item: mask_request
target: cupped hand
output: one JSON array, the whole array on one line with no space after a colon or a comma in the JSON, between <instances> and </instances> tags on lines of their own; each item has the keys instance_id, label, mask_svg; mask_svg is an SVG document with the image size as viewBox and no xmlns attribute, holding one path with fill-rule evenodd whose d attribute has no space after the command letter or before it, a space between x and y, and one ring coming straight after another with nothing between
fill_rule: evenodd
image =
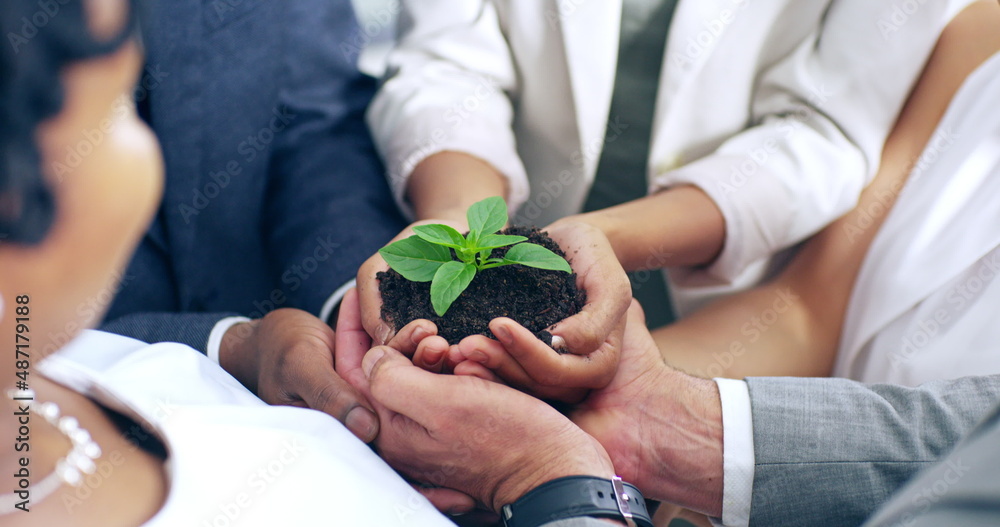
<instances>
[{"instance_id":1,"label":"cupped hand","mask_svg":"<svg viewBox=\"0 0 1000 527\"><path fill-rule=\"evenodd\" d=\"M381 319L382 301L377 273L389 270L389 266L379 253L374 253L359 269L357 276L357 288L361 306L361 315L363 326L371 337L375 345L387 345L396 332L394 328ZM467 226L457 222L440 220L422 220L412 224L398 234L391 242L407 238L414 235L413 227L430 224L444 224L452 227L461 232L468 230Z\"/></svg>"},{"instance_id":2,"label":"cupped hand","mask_svg":"<svg viewBox=\"0 0 1000 527\"><path fill-rule=\"evenodd\" d=\"M356 289L352 289L347 292L342 301L337 322L335 363L337 372L353 386L364 388L364 394L368 395L368 382L361 367L364 356L370 350L372 343L371 336L363 329L358 293ZM393 337L391 344L404 348L408 342L414 354L415 361L422 356L426 359L432 355L437 355L436 369L440 369L440 365L448 346L444 339L432 335L426 336L421 324L416 321L405 327ZM475 508L476 502L472 497L452 489L415 484L414 487L442 512L453 514L469 512ZM434 345L439 344L436 339L442 340L444 351L434 349ZM434 370L434 365L421 364L425 369ZM433 364L435 359L429 358Z\"/></svg>"},{"instance_id":3,"label":"cupped hand","mask_svg":"<svg viewBox=\"0 0 1000 527\"><path fill-rule=\"evenodd\" d=\"M367 354L362 365L372 400L379 413L382 429L376 444L381 455L394 467L415 480L455 489L474 497L495 511L546 481L569 475L591 475L610 478L615 472L610 460L600 444L547 404L509 387L472 377L436 375L418 368L397 351L388 347L377 347Z\"/></svg>"},{"instance_id":4,"label":"cupped hand","mask_svg":"<svg viewBox=\"0 0 1000 527\"><path fill-rule=\"evenodd\" d=\"M544 229L566 254L577 277L577 287L587 292L587 301L580 312L554 325L550 330L554 338L553 346L577 355L588 355L600 349L607 341L610 335L620 328L620 323L629 307L632 296L631 288L627 275L620 264L610 243L602 231L590 224L570 218L553 223Z\"/></svg>"},{"instance_id":5,"label":"cupped hand","mask_svg":"<svg viewBox=\"0 0 1000 527\"><path fill-rule=\"evenodd\" d=\"M359 289L355 288L347 292L341 302L337 323L336 370L342 375L358 374L364 354L374 345L373 339L364 326ZM412 321L390 336L387 344L409 357L415 364L428 371L441 372L445 365L445 359L451 347L444 338L437 335L437 326L425 318Z\"/></svg>"},{"instance_id":6,"label":"cupped hand","mask_svg":"<svg viewBox=\"0 0 1000 527\"><path fill-rule=\"evenodd\" d=\"M396 469L416 481L465 493L494 510L515 500L529 490L549 480L570 475L613 476L614 469L600 444L545 403L511 388L471 376L438 375L419 368L397 350L385 345L368 350L371 341L361 325L360 307L354 292L349 292L341 307L337 336L337 367L341 375L372 402L380 419L380 432L375 444L381 455Z\"/></svg>"},{"instance_id":7,"label":"cupped hand","mask_svg":"<svg viewBox=\"0 0 1000 527\"><path fill-rule=\"evenodd\" d=\"M575 403L583 399L589 389L602 388L609 383L617 371L625 324L624 315L597 349L586 355L579 355L558 351L541 341L527 329L509 318L498 318L491 321L490 328L498 340L493 340L481 335L475 335L464 338L449 355L458 358L453 368L456 375L470 374L481 378L498 380L525 391L540 398Z\"/></svg>"},{"instance_id":8,"label":"cupped hand","mask_svg":"<svg viewBox=\"0 0 1000 527\"><path fill-rule=\"evenodd\" d=\"M341 421L358 437L368 443L377 435L379 423L371 404L335 371L334 361L335 333L329 326L316 317L304 311L286 308L272 311L260 319L235 325L226 332L220 350L220 365L268 404L307 407L322 411Z\"/></svg>"},{"instance_id":9,"label":"cupped hand","mask_svg":"<svg viewBox=\"0 0 1000 527\"><path fill-rule=\"evenodd\" d=\"M498 340L492 340L479 335L466 337L449 356L449 365L459 371L472 368L460 365L463 361L476 363L512 385L544 398L573 402L579 401L588 389L604 387L612 380L618 365L626 311L631 301L631 289L627 277L604 234L597 228L578 220L560 220L546 229L551 237L562 247L578 277L577 286L587 292L587 302L580 312L556 324L548 330L553 334L552 346L543 343L521 325L510 319L500 318L492 320L489 327Z\"/></svg>"}]
</instances>

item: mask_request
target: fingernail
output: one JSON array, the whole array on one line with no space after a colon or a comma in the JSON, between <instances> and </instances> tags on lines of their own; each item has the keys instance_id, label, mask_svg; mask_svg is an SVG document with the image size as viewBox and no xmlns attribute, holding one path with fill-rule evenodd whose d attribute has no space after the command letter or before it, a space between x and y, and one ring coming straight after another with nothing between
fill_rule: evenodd
<instances>
[{"instance_id":1,"label":"fingernail","mask_svg":"<svg viewBox=\"0 0 1000 527\"><path fill-rule=\"evenodd\" d=\"M377 417L370 411L364 407L358 406L351 410L348 414L345 420L345 424L350 431L356 436L366 442L373 440L376 434L378 424Z\"/></svg>"},{"instance_id":2,"label":"fingernail","mask_svg":"<svg viewBox=\"0 0 1000 527\"><path fill-rule=\"evenodd\" d=\"M384 345L389 339L393 331L387 326L381 323L376 329L375 342L373 342L377 345Z\"/></svg>"},{"instance_id":3,"label":"fingernail","mask_svg":"<svg viewBox=\"0 0 1000 527\"><path fill-rule=\"evenodd\" d=\"M508 328L504 326L500 325L495 329L494 334L500 341L506 345L511 344L513 340L512 335Z\"/></svg>"},{"instance_id":4,"label":"fingernail","mask_svg":"<svg viewBox=\"0 0 1000 527\"><path fill-rule=\"evenodd\" d=\"M474 350L469 354L468 359L479 363L483 363L487 362L488 358L486 354L479 350Z\"/></svg>"},{"instance_id":5,"label":"fingernail","mask_svg":"<svg viewBox=\"0 0 1000 527\"><path fill-rule=\"evenodd\" d=\"M425 328L421 326L414 329L414 330L411 336L411 340L414 345L418 345L423 339L430 335L430 332Z\"/></svg>"},{"instance_id":6,"label":"fingernail","mask_svg":"<svg viewBox=\"0 0 1000 527\"><path fill-rule=\"evenodd\" d=\"M378 348L374 348L367 353L362 363L362 369L366 377L370 378L373 367L384 355L384 350Z\"/></svg>"},{"instance_id":7,"label":"fingernail","mask_svg":"<svg viewBox=\"0 0 1000 527\"><path fill-rule=\"evenodd\" d=\"M556 350L565 350L567 346L564 338L557 335L553 335L551 347Z\"/></svg>"}]
</instances>

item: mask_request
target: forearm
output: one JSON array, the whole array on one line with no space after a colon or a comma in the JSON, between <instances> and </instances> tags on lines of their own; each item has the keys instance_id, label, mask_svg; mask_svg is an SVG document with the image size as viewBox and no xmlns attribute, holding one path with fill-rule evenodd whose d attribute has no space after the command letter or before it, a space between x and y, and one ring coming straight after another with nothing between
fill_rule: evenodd
<instances>
[{"instance_id":1,"label":"forearm","mask_svg":"<svg viewBox=\"0 0 1000 527\"><path fill-rule=\"evenodd\" d=\"M645 432L640 433L635 451L639 452L636 483L647 498L673 503L715 517L721 517L723 493L723 431L721 402L717 384L665 368L644 407L649 408L648 419L634 425Z\"/></svg>"},{"instance_id":2,"label":"forearm","mask_svg":"<svg viewBox=\"0 0 1000 527\"><path fill-rule=\"evenodd\" d=\"M931 120L921 126L905 126L898 128L906 134L895 134L890 138L879 174L870 186L863 192L857 207L812 238L774 281L717 301L674 324L654 331L654 337L666 360L673 366L697 376L739 378L751 376L828 377L832 370L853 287L872 241L902 188L907 172L905 166L920 148L900 149L898 143L937 121Z\"/></svg>"},{"instance_id":3,"label":"forearm","mask_svg":"<svg viewBox=\"0 0 1000 527\"><path fill-rule=\"evenodd\" d=\"M779 281L717 302L678 323L661 329L653 333L660 351L672 366L700 377L736 377L767 374L828 375L832 360L818 360L816 355L803 351L837 338L825 325L813 327L815 320L793 281ZM669 266L701 265L711 262L722 248L726 234L725 223L719 210L707 194L695 186L679 186L648 197L608 209L582 215L578 218L598 227L607 235L621 263L627 270L650 269Z\"/></svg>"},{"instance_id":4,"label":"forearm","mask_svg":"<svg viewBox=\"0 0 1000 527\"><path fill-rule=\"evenodd\" d=\"M417 220L431 219L455 221L465 225L466 219L466 211L470 205L483 199L494 196L508 197L505 178L490 164L471 155L459 152L440 152L423 160L414 168L407 186L407 197L413 208Z\"/></svg>"},{"instance_id":5,"label":"forearm","mask_svg":"<svg viewBox=\"0 0 1000 527\"><path fill-rule=\"evenodd\" d=\"M961 17L947 29L886 143L879 171L873 182L861 195L858 206L810 240L775 282L713 304L685 320L656 332L656 340L668 361L677 367L701 376L743 377L760 375L827 376L831 371L853 287L871 244L904 186L914 159L918 159L961 82L996 47L978 46L974 54L961 45L966 39L984 43L983 37L963 25L980 15L969 13Z\"/></svg>"},{"instance_id":6,"label":"forearm","mask_svg":"<svg viewBox=\"0 0 1000 527\"><path fill-rule=\"evenodd\" d=\"M694 186L684 185L666 190L650 196L614 207L581 215L576 218L589 223L601 229L609 239L622 266L628 271L662 268L672 266L688 266L708 264L717 256L725 241L726 227L722 214L716 204L705 192Z\"/></svg>"}]
</instances>

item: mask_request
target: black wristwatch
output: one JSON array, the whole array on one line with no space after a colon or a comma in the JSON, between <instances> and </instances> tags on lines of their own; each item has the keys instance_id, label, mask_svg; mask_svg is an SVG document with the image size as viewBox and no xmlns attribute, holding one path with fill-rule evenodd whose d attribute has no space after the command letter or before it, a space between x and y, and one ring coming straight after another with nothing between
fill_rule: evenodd
<instances>
[{"instance_id":1,"label":"black wristwatch","mask_svg":"<svg viewBox=\"0 0 1000 527\"><path fill-rule=\"evenodd\" d=\"M616 476L610 480L591 476L571 476L552 480L530 491L514 503L502 506L501 517L505 527L537 527L560 520L585 516L620 520L630 527L654 527L643 496L635 486L625 483Z\"/></svg>"}]
</instances>

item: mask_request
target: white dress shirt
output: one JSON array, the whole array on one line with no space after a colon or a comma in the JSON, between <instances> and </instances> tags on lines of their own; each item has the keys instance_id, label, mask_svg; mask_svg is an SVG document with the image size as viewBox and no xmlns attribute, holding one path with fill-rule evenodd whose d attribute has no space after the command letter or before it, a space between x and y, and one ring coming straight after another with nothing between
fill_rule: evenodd
<instances>
[{"instance_id":1,"label":"white dress shirt","mask_svg":"<svg viewBox=\"0 0 1000 527\"><path fill-rule=\"evenodd\" d=\"M332 417L314 410L266 405L200 353L177 343L150 344L99 331L86 331L65 348L38 365L40 373L144 424L163 441L169 454L165 464L170 487L164 505L144 527L320 525L437 526L453 525L371 450ZM97 461L99 468L117 459L109 453ZM99 472L85 480L85 485L99 484ZM78 493L91 491L84 485Z\"/></svg>"},{"instance_id":2,"label":"white dress shirt","mask_svg":"<svg viewBox=\"0 0 1000 527\"><path fill-rule=\"evenodd\" d=\"M933 380L1000 373L1000 326L995 315L1000 311L1000 54L995 55L973 73L958 92L867 253L850 301L834 375L867 382L916 385ZM749 524L754 460L751 402L745 382L718 379L723 410L724 443L724 484L723 517L714 522L731 527Z\"/></svg>"}]
</instances>

